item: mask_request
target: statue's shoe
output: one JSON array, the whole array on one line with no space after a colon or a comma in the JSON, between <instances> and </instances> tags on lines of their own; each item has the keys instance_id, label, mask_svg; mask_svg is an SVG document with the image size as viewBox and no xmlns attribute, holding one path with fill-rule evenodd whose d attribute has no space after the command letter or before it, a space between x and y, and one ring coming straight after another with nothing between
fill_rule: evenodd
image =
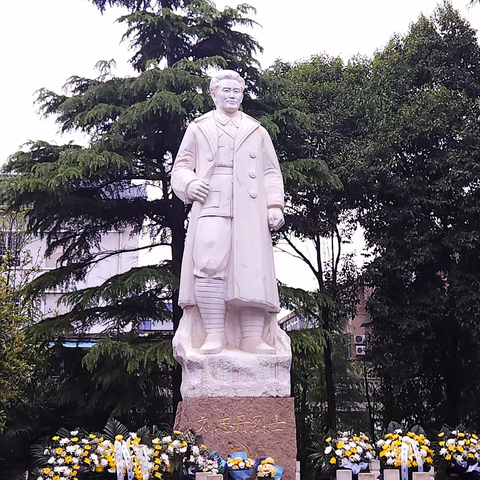
<instances>
[{"instance_id":1,"label":"statue's shoe","mask_svg":"<svg viewBox=\"0 0 480 480\"><path fill-rule=\"evenodd\" d=\"M200 348L200 352L204 354L217 354L221 352L225 349L226 345L226 338L224 333L214 333L210 334L207 334L204 344Z\"/></svg>"},{"instance_id":2,"label":"statue's shoe","mask_svg":"<svg viewBox=\"0 0 480 480\"><path fill-rule=\"evenodd\" d=\"M274 355L276 352L275 348L272 347L263 341L261 337L246 337L241 340L240 345L240 350L250 353L257 354L263 354Z\"/></svg>"}]
</instances>

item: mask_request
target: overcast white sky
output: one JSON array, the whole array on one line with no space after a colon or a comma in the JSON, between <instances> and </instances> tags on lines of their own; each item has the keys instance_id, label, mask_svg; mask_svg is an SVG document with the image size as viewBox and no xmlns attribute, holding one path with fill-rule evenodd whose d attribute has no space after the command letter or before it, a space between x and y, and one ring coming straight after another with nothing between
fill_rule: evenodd
<instances>
[{"instance_id":1,"label":"overcast white sky","mask_svg":"<svg viewBox=\"0 0 480 480\"><path fill-rule=\"evenodd\" d=\"M35 90L44 87L58 92L70 75L95 76L94 65L99 60L115 59L117 63L116 75L134 74L128 65L130 54L127 43L120 43L125 26L113 22L122 12L110 9L103 15L87 0L19 0L14 2L3 2L0 23L0 41L3 70L0 81L1 106L0 165L27 140L43 140L63 143L73 137L58 135L53 119L44 120L36 114L37 107L33 104ZM251 32L265 49L260 59L263 67L268 67L277 57L290 61L306 59L315 54L324 53L334 56L339 55L345 60L357 54L370 55L383 46L394 33L407 31L409 24L417 19L421 12L431 14L438 2L433 0L326 0L245 0L257 9L256 20L262 25ZM452 0L454 4L476 29L480 28L480 5L468 9L466 0ZM279 279L286 281L293 265L286 258L276 264ZM222 0L216 2L218 7L240 3ZM305 275L311 278L311 273L305 270Z\"/></svg>"},{"instance_id":2,"label":"overcast white sky","mask_svg":"<svg viewBox=\"0 0 480 480\"><path fill-rule=\"evenodd\" d=\"M68 140L56 135L57 128L51 119L46 121L38 116L33 101L35 91L43 86L58 92L70 75L95 76L93 68L98 60L116 59L118 67L115 74L122 75L132 73L127 62L130 54L127 43L119 43L125 26L113 22L122 12L109 9L103 16L88 0L23 0L3 3L0 24L0 40L3 70L0 82L2 112L0 154L0 164L25 141L38 139L61 142ZM330 55L341 55L345 60L356 54L371 55L375 50L382 47L395 32L405 32L410 22L415 20L421 12L431 13L437 4L436 0L299 0L294 2L283 0L253 0L249 1L257 10L256 20L262 25L251 32L265 49L261 58L262 66L267 67L278 57L291 61L308 58L314 54L325 52ZM467 8L467 0L453 0L454 6L460 9L475 28L480 28L480 6ZM236 2L222 0L217 2L217 6L236 5Z\"/></svg>"}]
</instances>

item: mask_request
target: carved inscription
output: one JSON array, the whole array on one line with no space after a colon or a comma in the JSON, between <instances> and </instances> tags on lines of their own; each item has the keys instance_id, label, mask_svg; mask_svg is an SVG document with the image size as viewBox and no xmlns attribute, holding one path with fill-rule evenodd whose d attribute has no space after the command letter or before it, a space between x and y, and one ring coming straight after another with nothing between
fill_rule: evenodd
<instances>
[{"instance_id":1,"label":"carved inscription","mask_svg":"<svg viewBox=\"0 0 480 480\"><path fill-rule=\"evenodd\" d=\"M255 433L270 432L279 433L284 431L285 421L280 420L278 415L274 415L270 417L259 415L255 415L249 416L245 415L225 416L218 416L211 414L206 416L202 416L197 422L197 427L195 430L197 434L208 433L214 434L217 433Z\"/></svg>"}]
</instances>

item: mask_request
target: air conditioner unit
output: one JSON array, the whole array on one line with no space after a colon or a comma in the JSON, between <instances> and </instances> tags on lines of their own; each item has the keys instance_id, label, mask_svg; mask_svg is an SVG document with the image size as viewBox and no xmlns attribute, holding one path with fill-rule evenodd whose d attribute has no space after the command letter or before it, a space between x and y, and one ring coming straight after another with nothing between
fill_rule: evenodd
<instances>
[{"instance_id":1,"label":"air conditioner unit","mask_svg":"<svg viewBox=\"0 0 480 480\"><path fill-rule=\"evenodd\" d=\"M364 346L355 346L355 355L358 356L366 355L366 347Z\"/></svg>"},{"instance_id":2,"label":"air conditioner unit","mask_svg":"<svg viewBox=\"0 0 480 480\"><path fill-rule=\"evenodd\" d=\"M366 336L364 335L356 335L358 334L354 335L354 343L357 344L365 344L366 338Z\"/></svg>"}]
</instances>

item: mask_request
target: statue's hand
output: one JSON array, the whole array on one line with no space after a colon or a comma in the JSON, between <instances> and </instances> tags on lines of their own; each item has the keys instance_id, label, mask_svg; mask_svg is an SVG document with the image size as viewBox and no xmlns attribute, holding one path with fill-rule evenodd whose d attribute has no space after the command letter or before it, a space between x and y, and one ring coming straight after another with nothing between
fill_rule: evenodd
<instances>
[{"instance_id":1,"label":"statue's hand","mask_svg":"<svg viewBox=\"0 0 480 480\"><path fill-rule=\"evenodd\" d=\"M284 218L283 213L281 208L277 207L272 207L268 208L268 222L269 228L270 228L276 231L280 229L284 224Z\"/></svg>"},{"instance_id":2,"label":"statue's hand","mask_svg":"<svg viewBox=\"0 0 480 480\"><path fill-rule=\"evenodd\" d=\"M200 180L193 180L189 185L187 189L187 194L189 198L194 201L198 201L203 204L207 198L209 191L209 185Z\"/></svg>"}]
</instances>

